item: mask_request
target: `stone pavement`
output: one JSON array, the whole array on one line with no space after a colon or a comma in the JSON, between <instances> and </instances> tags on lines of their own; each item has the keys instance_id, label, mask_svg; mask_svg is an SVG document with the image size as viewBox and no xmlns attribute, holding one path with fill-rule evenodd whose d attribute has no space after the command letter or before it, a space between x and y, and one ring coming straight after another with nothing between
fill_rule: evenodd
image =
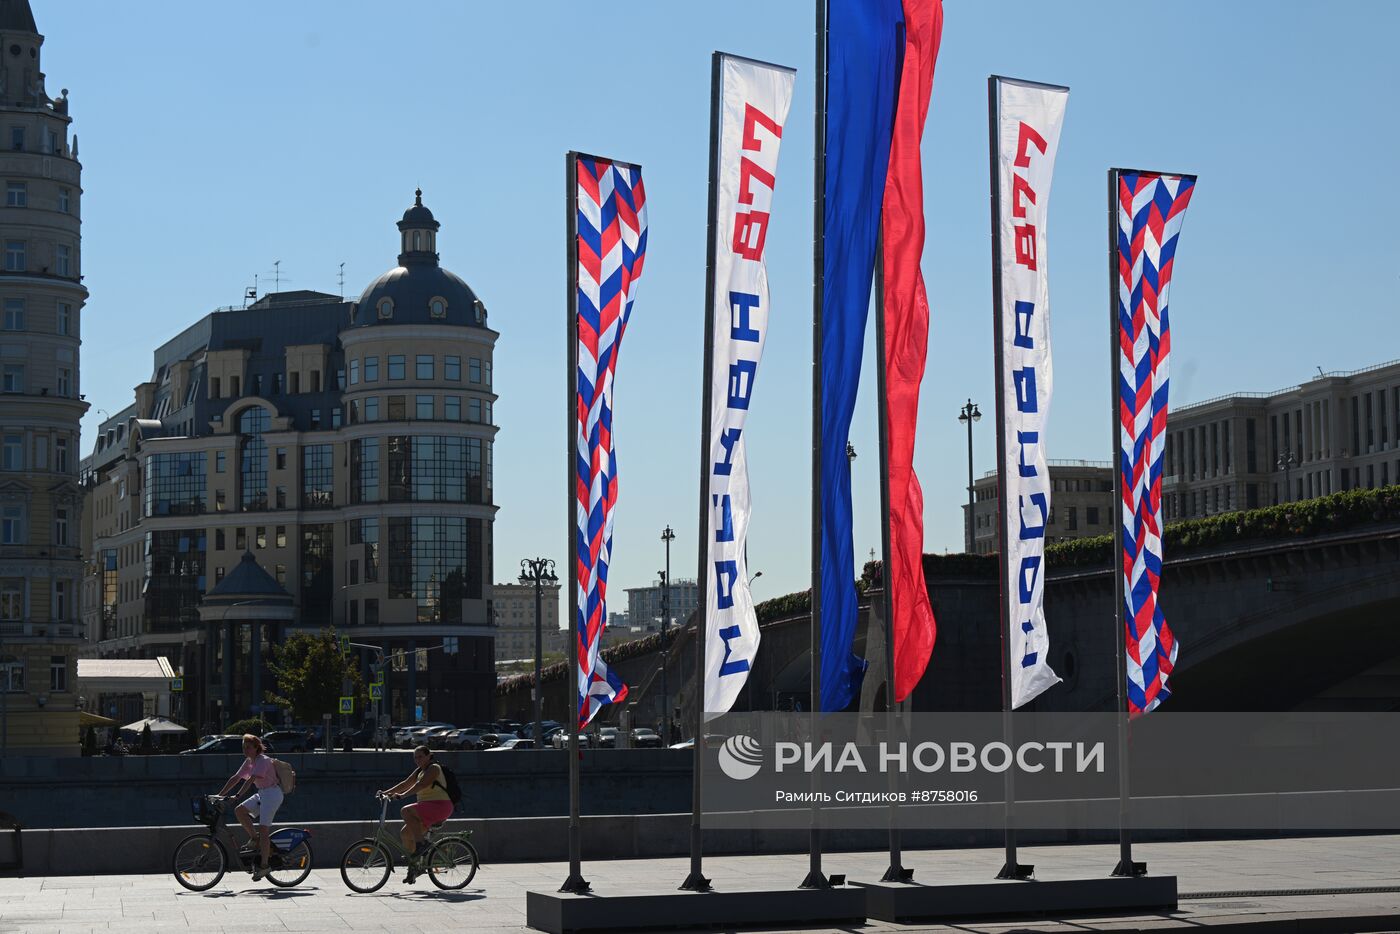
<instances>
[{"instance_id":1,"label":"stone pavement","mask_svg":"<svg viewBox=\"0 0 1400 934\"><path fill-rule=\"evenodd\" d=\"M315 870L301 887L285 891L232 874L207 894L186 893L169 875L0 878L0 932L10 934L88 934L92 932L333 932L353 931L436 934L467 928L477 934L525 931L525 892L530 889L553 891L567 874L565 865L553 863L519 863L483 867L469 888L459 893L440 892L425 881L407 888L398 873L375 895L350 894L334 870ZM1326 932L1400 931L1400 835L1359 837L1140 844L1134 857L1147 860L1153 874L1177 874L1182 898L1178 913L1160 916L966 922L953 926L902 926L873 922L841 928L841 932L925 931L1008 934L1030 932L1237 930ZM584 873L598 894L672 890L686 874L687 860L671 858L584 864ZM705 867L717 887L755 889L792 887L806 874L806 854L707 859ZM904 857L921 883L988 881L1002 862L1000 849L912 851ZM1039 879L1098 877L1116 862L1117 846L1086 845L1022 849L1020 859L1036 864ZM826 855L823 868L855 878L877 879L888 861L884 853Z\"/></svg>"}]
</instances>

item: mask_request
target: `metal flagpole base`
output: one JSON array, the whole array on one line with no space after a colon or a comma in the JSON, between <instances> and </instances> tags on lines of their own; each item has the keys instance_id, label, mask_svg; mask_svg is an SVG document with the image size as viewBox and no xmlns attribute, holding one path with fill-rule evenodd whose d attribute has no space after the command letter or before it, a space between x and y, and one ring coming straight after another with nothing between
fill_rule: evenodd
<instances>
[{"instance_id":1,"label":"metal flagpole base","mask_svg":"<svg viewBox=\"0 0 1400 934\"><path fill-rule=\"evenodd\" d=\"M690 873L679 888L681 891L704 892L708 892L712 891L711 880L697 873Z\"/></svg>"},{"instance_id":2,"label":"metal flagpole base","mask_svg":"<svg viewBox=\"0 0 1400 934\"><path fill-rule=\"evenodd\" d=\"M1111 875L1114 877L1121 877L1132 878L1145 876L1148 874L1147 869L1147 863L1143 861L1120 860L1115 867Z\"/></svg>"},{"instance_id":3,"label":"metal flagpole base","mask_svg":"<svg viewBox=\"0 0 1400 934\"><path fill-rule=\"evenodd\" d=\"M1000 880L1026 880L1032 878L1034 873L1034 864L1021 864L1017 862L1009 862L1004 864L996 876Z\"/></svg>"},{"instance_id":4,"label":"metal flagpole base","mask_svg":"<svg viewBox=\"0 0 1400 934\"><path fill-rule=\"evenodd\" d=\"M888 883L912 883L914 873L913 869L903 867L899 862L892 862L885 872L880 881Z\"/></svg>"},{"instance_id":5,"label":"metal flagpole base","mask_svg":"<svg viewBox=\"0 0 1400 934\"><path fill-rule=\"evenodd\" d=\"M814 870L810 872L799 886L800 889L827 889L831 887L831 883L828 879L822 872Z\"/></svg>"},{"instance_id":6,"label":"metal flagpole base","mask_svg":"<svg viewBox=\"0 0 1400 934\"><path fill-rule=\"evenodd\" d=\"M566 880L558 891L564 893L580 895L588 893L591 888L590 884L578 873L572 873Z\"/></svg>"}]
</instances>

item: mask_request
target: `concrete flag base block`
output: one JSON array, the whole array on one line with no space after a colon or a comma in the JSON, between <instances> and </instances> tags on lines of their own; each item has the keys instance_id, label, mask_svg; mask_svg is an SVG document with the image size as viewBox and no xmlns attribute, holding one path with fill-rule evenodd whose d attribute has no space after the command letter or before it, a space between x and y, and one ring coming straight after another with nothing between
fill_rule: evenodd
<instances>
[{"instance_id":1,"label":"concrete flag base block","mask_svg":"<svg viewBox=\"0 0 1400 934\"><path fill-rule=\"evenodd\" d=\"M552 934L664 929L677 927L727 929L780 925L827 927L866 920L867 891L852 885L818 890L792 889L777 891L713 891L702 893L680 891L639 894L574 894L528 891L526 920L529 927Z\"/></svg>"},{"instance_id":2,"label":"concrete flag base block","mask_svg":"<svg viewBox=\"0 0 1400 934\"><path fill-rule=\"evenodd\" d=\"M942 921L961 918L1066 915L1088 916L1114 912L1173 911L1179 906L1176 876L1143 876L1135 877L1047 881L989 881L984 883L932 885L852 882L865 893L867 918L896 923Z\"/></svg>"}]
</instances>

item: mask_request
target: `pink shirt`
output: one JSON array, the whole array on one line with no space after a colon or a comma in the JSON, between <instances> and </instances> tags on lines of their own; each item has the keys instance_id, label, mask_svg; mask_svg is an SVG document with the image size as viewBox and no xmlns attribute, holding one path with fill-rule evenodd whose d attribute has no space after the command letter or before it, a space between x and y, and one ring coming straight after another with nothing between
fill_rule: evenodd
<instances>
[{"instance_id":1,"label":"pink shirt","mask_svg":"<svg viewBox=\"0 0 1400 934\"><path fill-rule=\"evenodd\" d=\"M277 784L276 770L272 760L264 754L260 754L254 759L247 759L236 774L236 778L245 780L251 777L257 789L264 789Z\"/></svg>"}]
</instances>

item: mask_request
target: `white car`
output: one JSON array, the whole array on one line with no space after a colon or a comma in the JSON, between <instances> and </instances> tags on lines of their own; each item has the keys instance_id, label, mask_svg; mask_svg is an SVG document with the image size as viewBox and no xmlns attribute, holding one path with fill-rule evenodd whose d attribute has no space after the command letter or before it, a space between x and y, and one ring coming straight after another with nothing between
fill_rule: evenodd
<instances>
[{"instance_id":1,"label":"white car","mask_svg":"<svg viewBox=\"0 0 1400 934\"><path fill-rule=\"evenodd\" d=\"M490 748L485 751L490 752L496 752L504 750L521 750L534 749L535 747L533 739L522 738L504 739L499 745Z\"/></svg>"}]
</instances>

